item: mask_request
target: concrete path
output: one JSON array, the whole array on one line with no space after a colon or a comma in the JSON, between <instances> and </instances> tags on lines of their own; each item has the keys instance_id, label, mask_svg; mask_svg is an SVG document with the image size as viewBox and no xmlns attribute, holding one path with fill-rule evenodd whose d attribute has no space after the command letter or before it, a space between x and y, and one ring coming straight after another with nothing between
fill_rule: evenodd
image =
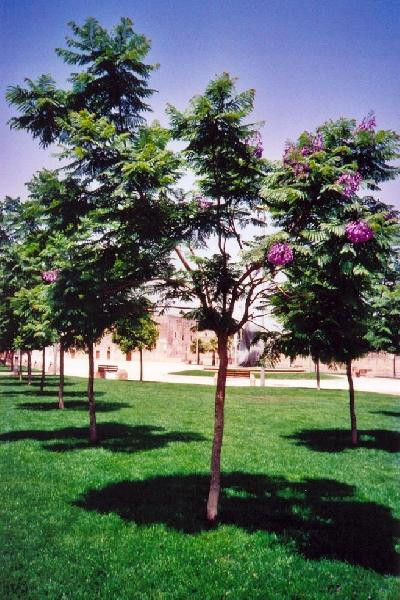
<instances>
[{"instance_id":1,"label":"concrete path","mask_svg":"<svg viewBox=\"0 0 400 600\"><path fill-rule=\"evenodd\" d=\"M171 383L206 385L214 385L214 377L172 375L171 373L186 370L198 370L198 366L188 365L183 363L155 362L146 362L144 366L144 380ZM357 391L400 395L400 379L363 377L354 377L354 384ZM283 387L316 389L316 380L288 379L269 379L266 375L266 387ZM346 377L338 375L331 379L321 380L321 389L348 389ZM73 368L66 368L66 375L72 375L86 377L87 369L87 360L79 360L73 361ZM228 378L227 383L228 387L250 387L250 380ZM139 366L131 363L128 376L130 380L139 380ZM255 379L255 386L260 387L260 379ZM0 376L11 374L8 372L0 372Z\"/></svg>"},{"instance_id":2,"label":"concrete path","mask_svg":"<svg viewBox=\"0 0 400 600\"><path fill-rule=\"evenodd\" d=\"M389 394L400 395L400 379L395 380L388 378L354 377L354 386L357 391L364 391ZM269 379L266 376L266 387L278 387L305 388L316 389L316 382L312 380L290 379ZM214 381L212 377L195 376L182 376L165 374L163 377L159 377L153 381L162 381L172 383L184 383L210 385L214 385ZM335 379L321 380L321 389L348 389L348 384L345 376L335 376ZM243 387L249 387L251 382L241 379L228 378L227 383L228 386ZM255 385L260 387L260 381L256 379Z\"/></svg>"}]
</instances>

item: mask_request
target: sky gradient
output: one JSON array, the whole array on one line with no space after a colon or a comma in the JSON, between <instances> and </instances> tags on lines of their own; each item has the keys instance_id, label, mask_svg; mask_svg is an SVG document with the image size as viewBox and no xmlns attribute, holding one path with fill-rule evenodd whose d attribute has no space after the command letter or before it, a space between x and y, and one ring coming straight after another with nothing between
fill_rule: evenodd
<instances>
[{"instance_id":1,"label":"sky gradient","mask_svg":"<svg viewBox=\"0 0 400 600\"><path fill-rule=\"evenodd\" d=\"M26 133L9 130L6 122L14 113L6 104L4 97L6 86L23 82L24 77L35 78L43 73L51 73L61 87L71 70L55 54L54 47L64 46L64 37L68 34L67 21L74 20L80 24L89 16L95 16L103 26L110 27L122 16L128 16L134 20L136 30L153 40L149 61L160 63L160 68L152 77L150 85L159 91L151 101L154 113L148 118L156 118L166 125L165 108L168 101L182 110L193 95L202 92L210 79L224 71L238 76L238 89L256 88L254 121L263 120L264 156L273 159L280 158L286 140L295 138L303 129L311 130L327 119L347 116L360 119L371 110L375 110L378 127L400 131L400 89L399 76L400 38L400 0L181 0L84 0L0 0L0 38L1 42L0 81L0 128L2 142L0 152L0 195L26 195L24 184L39 168L56 166L57 162L51 155L56 148L43 150ZM392 182L384 185L380 197L400 208L400 183Z\"/></svg>"}]
</instances>

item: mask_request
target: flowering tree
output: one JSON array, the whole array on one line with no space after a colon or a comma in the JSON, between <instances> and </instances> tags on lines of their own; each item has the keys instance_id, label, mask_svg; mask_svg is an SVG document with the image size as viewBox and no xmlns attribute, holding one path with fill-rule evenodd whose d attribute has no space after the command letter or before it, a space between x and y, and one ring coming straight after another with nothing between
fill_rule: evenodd
<instances>
[{"instance_id":1,"label":"flowering tree","mask_svg":"<svg viewBox=\"0 0 400 600\"><path fill-rule=\"evenodd\" d=\"M254 90L236 93L233 79L225 73L209 84L204 94L193 99L188 110L183 113L169 106L172 131L175 138L188 143L183 153L188 167L196 173L198 189L194 191L188 204L191 211L192 239L185 249L179 246L174 249L181 265L172 294L186 300L197 301L198 306L188 314L197 321L199 330L208 329L216 334L218 345L219 368L215 398L215 418L211 462L211 477L207 508L207 518L210 523L216 522L220 489L221 457L224 423L224 411L229 339L255 316L255 307L259 298L268 293L272 271L291 260L291 250L283 242L282 235L265 241L256 256L250 256L244 233L247 226L264 224L257 216L262 180L267 170L267 164L262 158L262 145L257 126L246 124L246 120L253 108Z\"/></svg>"},{"instance_id":2,"label":"flowering tree","mask_svg":"<svg viewBox=\"0 0 400 600\"><path fill-rule=\"evenodd\" d=\"M354 120L342 119L325 123L313 134L306 132L301 135L296 143L288 143L282 161L267 177L263 192L266 207L271 211L275 225L279 227L291 238L295 258L286 268L287 280L282 286L283 293L272 298L275 315L282 321L285 333L294 353L309 354L328 363L335 362L345 363L349 385L350 413L353 444L357 444L357 431L352 373L352 361L366 353L371 347L367 337L371 314L370 292L375 284L383 281L394 250L394 244L399 230L395 219L386 218L391 208L369 195L362 197L356 193L363 187L367 190L379 190L379 183L395 178L399 170L389 164L398 155L399 137L392 131L376 130L374 115L370 115L358 125Z\"/></svg>"}]
</instances>

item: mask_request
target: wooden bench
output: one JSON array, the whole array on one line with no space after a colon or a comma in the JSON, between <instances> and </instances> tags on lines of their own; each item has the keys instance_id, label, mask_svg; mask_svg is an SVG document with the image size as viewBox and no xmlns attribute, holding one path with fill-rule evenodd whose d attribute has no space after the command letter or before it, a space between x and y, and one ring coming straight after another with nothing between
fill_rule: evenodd
<instances>
[{"instance_id":1,"label":"wooden bench","mask_svg":"<svg viewBox=\"0 0 400 600\"><path fill-rule=\"evenodd\" d=\"M106 378L106 374L108 373L112 373L116 375L118 371L118 366L116 365L98 365L97 370L98 377L102 378Z\"/></svg>"},{"instance_id":2,"label":"wooden bench","mask_svg":"<svg viewBox=\"0 0 400 600\"><path fill-rule=\"evenodd\" d=\"M255 375L248 370L242 369L229 369L228 367L227 372L227 378L234 378L236 377L241 378L245 378L250 380L250 385L253 386L255 385ZM214 378L214 383L217 384L218 372L219 371L215 371Z\"/></svg>"},{"instance_id":3,"label":"wooden bench","mask_svg":"<svg viewBox=\"0 0 400 600\"><path fill-rule=\"evenodd\" d=\"M232 369L228 368L227 371L227 377L233 377L250 378L251 373L249 370L239 369Z\"/></svg>"},{"instance_id":4,"label":"wooden bench","mask_svg":"<svg viewBox=\"0 0 400 600\"><path fill-rule=\"evenodd\" d=\"M118 370L118 366L114 365L98 365L98 371L101 372L101 371L108 372L117 372Z\"/></svg>"},{"instance_id":5,"label":"wooden bench","mask_svg":"<svg viewBox=\"0 0 400 600\"><path fill-rule=\"evenodd\" d=\"M361 369L355 369L355 373L356 377L364 376L368 374L367 373L371 371L373 369L365 369L359 368Z\"/></svg>"}]
</instances>

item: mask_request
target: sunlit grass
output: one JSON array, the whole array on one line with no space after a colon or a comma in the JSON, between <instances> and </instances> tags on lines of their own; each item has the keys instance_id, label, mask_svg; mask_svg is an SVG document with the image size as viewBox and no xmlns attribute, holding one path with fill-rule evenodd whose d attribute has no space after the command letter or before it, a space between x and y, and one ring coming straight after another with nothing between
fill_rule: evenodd
<instances>
[{"instance_id":1,"label":"sunlit grass","mask_svg":"<svg viewBox=\"0 0 400 600\"><path fill-rule=\"evenodd\" d=\"M272 388L232 388L228 390L223 454L224 488L221 504L221 522L215 530L205 528L204 517L213 424L213 387L147 383L96 380L99 429L103 440L94 448L88 442L84 379L67 378L65 411L57 410L56 379L49 379L44 396L39 396L37 382L30 388L10 377L0 377L1 432L0 436L1 520L0 597L6 599L65 600L120 599L312 599L397 599L395 535L399 513L398 463L399 435L396 425L400 415L397 397L365 393L356 394L361 442L357 450L349 446L347 397L345 391Z\"/></svg>"}]
</instances>

